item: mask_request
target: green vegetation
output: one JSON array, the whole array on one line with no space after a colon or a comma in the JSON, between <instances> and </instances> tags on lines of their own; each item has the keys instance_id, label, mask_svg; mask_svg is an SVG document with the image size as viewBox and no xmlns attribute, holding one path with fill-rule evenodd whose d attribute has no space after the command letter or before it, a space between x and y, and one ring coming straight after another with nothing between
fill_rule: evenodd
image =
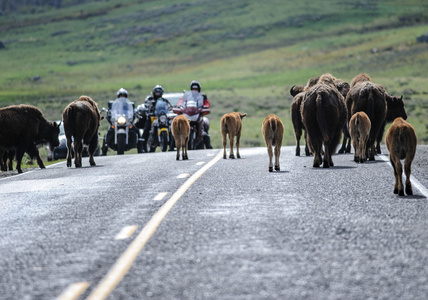
<instances>
[{"instance_id":1,"label":"green vegetation","mask_svg":"<svg viewBox=\"0 0 428 300\"><path fill-rule=\"evenodd\" d=\"M218 125L221 115L231 111L240 111L248 114L244 122L241 146L263 146L260 128L262 120L270 113L276 113L286 125L285 143L290 146L295 144L289 113L291 99L289 90L292 85L304 85L308 78L327 72L349 82L359 72L368 73L376 83L383 84L391 95L404 95L410 122L415 126L420 143L427 143L428 86L425 77L428 58L427 44L417 42L416 38L427 32L428 14L428 3L422 0L402 1L337 0L315 1L233 1L219 0L213 1L175 0L149 1L142 0L126 1L110 0L72 5L74 1L63 0L63 8L22 6L14 13L4 12L0 19L0 36L5 48L0 49L0 106L21 103L37 105L51 121L60 119L63 108L71 101L83 94L91 95L101 107L114 97L117 89L124 86L130 93L130 99L140 105L155 84L162 84L167 92L183 91L193 79L200 81L212 104L211 127L212 142L215 147L221 147L221 138ZM101 129L105 131L107 124L103 121Z\"/></svg>"}]
</instances>

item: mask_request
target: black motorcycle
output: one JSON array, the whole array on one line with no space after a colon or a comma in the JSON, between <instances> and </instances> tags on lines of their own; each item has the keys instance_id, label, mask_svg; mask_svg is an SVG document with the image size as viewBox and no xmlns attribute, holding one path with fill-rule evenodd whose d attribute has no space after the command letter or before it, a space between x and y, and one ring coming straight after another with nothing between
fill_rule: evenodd
<instances>
[{"instance_id":1,"label":"black motorcycle","mask_svg":"<svg viewBox=\"0 0 428 300\"><path fill-rule=\"evenodd\" d=\"M143 153L143 142L138 129L134 127L133 123L136 116L134 109L134 103L129 101L127 98L119 98L114 101L109 101L108 109L102 108L102 111L106 112L106 118L110 124L103 141L102 151L102 155L106 155L109 148L117 152L118 155L124 154L124 152L134 148L137 148L138 153Z\"/></svg>"}]
</instances>

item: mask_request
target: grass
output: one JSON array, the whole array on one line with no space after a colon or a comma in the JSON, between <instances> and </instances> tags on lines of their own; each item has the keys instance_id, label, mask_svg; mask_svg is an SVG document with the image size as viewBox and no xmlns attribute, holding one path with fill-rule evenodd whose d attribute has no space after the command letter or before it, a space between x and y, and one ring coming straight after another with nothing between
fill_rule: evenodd
<instances>
[{"instance_id":1,"label":"grass","mask_svg":"<svg viewBox=\"0 0 428 300\"><path fill-rule=\"evenodd\" d=\"M425 33L428 20L428 4L421 0L403 1L396 0L384 1L279 1L178 1L97 1L76 5L64 0L62 10L48 7L23 7L14 14L5 12L0 21L0 36L6 48L0 50L0 67L3 71L0 75L0 106L21 103L37 105L51 121L60 119L63 108L71 101L83 94L91 95L102 108L121 86L127 88L132 101L139 105L156 84L162 84L168 93L187 89L191 79L199 80L212 103L211 126L212 145L217 148L222 147L219 126L220 117L231 110L248 113L244 123L241 145L247 147L263 145L260 129L262 121L269 113L276 113L286 125L285 145L295 145L289 113L291 98L288 91L292 85L304 85L308 78L327 72L349 82L357 73L366 72L376 82L384 85L391 95L404 95L409 119L416 130L420 143L428 143L427 122L427 106L426 64L428 60L427 43L416 43L416 38ZM101 127L103 135L108 125L104 120Z\"/></svg>"}]
</instances>

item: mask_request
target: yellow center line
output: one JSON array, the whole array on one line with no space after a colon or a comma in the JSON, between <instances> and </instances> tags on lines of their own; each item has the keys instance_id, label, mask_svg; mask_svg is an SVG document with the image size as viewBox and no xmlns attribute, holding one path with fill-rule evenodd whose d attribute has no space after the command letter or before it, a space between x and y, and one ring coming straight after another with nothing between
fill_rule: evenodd
<instances>
[{"instance_id":1,"label":"yellow center line","mask_svg":"<svg viewBox=\"0 0 428 300\"><path fill-rule=\"evenodd\" d=\"M112 267L96 288L92 291L87 300L95 300L106 299L127 273L131 267L137 256L154 233L162 221L175 204L197 179L212 166L222 157L222 151L219 151L217 155L207 164L190 177L171 197L159 210L151 219L142 230Z\"/></svg>"}]
</instances>

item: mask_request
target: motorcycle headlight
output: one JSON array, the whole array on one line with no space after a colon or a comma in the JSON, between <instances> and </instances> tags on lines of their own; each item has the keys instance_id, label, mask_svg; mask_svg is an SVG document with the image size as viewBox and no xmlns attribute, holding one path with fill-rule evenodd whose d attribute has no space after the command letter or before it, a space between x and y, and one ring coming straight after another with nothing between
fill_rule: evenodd
<instances>
[{"instance_id":1,"label":"motorcycle headlight","mask_svg":"<svg viewBox=\"0 0 428 300\"><path fill-rule=\"evenodd\" d=\"M126 118L122 116L121 116L117 119L117 123L121 125L124 125L126 122Z\"/></svg>"},{"instance_id":2,"label":"motorcycle headlight","mask_svg":"<svg viewBox=\"0 0 428 300\"><path fill-rule=\"evenodd\" d=\"M167 118L166 115L162 115L159 117L159 121L162 123L166 123L167 122Z\"/></svg>"}]
</instances>

